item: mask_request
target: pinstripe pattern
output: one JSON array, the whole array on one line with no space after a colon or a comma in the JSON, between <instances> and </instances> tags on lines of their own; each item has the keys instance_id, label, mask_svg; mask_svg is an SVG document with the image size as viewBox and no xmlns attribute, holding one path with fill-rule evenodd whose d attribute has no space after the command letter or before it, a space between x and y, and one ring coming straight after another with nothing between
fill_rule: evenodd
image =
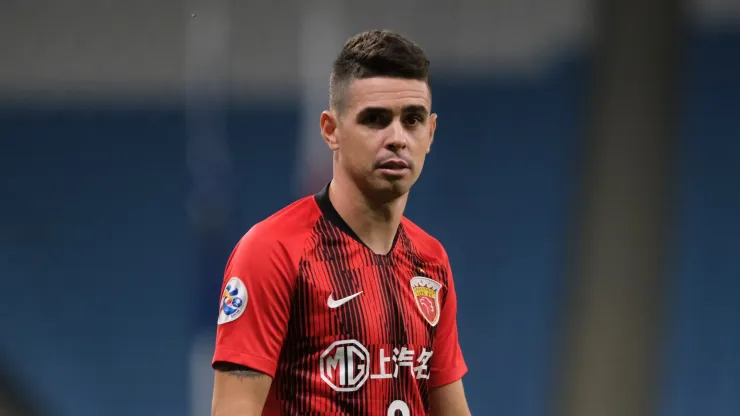
<instances>
[{"instance_id":1,"label":"pinstripe pattern","mask_svg":"<svg viewBox=\"0 0 740 416\"><path fill-rule=\"evenodd\" d=\"M427 414L429 405L427 380L414 377L410 368L400 367L395 378L369 378L355 391L336 391L321 376L322 355L333 342L353 340L367 349L370 361L366 371L373 375L381 374L381 349L387 358L393 356L393 350L405 347L414 351L413 358L417 359L422 349L431 350L436 328L428 324L419 311L409 282L412 277L420 275L432 278L446 286L448 277L441 260L424 258L401 226L393 250L387 255L376 255L323 215L317 221L303 251L296 283L287 335L280 357L273 390L282 406L283 414L385 415L391 402L401 399L408 404L412 415ZM326 306L330 293L335 300L348 297L361 291L361 295L335 309ZM367 362L353 361L353 373L349 373L349 363L344 361L345 374L359 374L359 365ZM394 374L393 360L385 363L385 373ZM332 373L332 382L339 383L339 373Z\"/></svg>"}]
</instances>

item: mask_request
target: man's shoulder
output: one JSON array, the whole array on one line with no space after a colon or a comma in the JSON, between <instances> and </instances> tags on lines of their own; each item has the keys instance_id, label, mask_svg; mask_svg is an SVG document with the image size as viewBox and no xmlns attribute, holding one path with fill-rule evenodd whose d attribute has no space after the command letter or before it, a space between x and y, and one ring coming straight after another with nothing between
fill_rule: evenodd
<instances>
[{"instance_id":1,"label":"man's shoulder","mask_svg":"<svg viewBox=\"0 0 740 416\"><path fill-rule=\"evenodd\" d=\"M448 261L446 251L441 242L406 217L402 217L402 224L405 232L413 244L422 256L439 260L444 262Z\"/></svg>"},{"instance_id":2,"label":"man's shoulder","mask_svg":"<svg viewBox=\"0 0 740 416\"><path fill-rule=\"evenodd\" d=\"M302 198L279 210L250 228L242 238L240 244L258 245L268 249L279 247L286 248L290 251L300 249L310 233L320 215L320 211L314 200L313 195Z\"/></svg>"}]
</instances>

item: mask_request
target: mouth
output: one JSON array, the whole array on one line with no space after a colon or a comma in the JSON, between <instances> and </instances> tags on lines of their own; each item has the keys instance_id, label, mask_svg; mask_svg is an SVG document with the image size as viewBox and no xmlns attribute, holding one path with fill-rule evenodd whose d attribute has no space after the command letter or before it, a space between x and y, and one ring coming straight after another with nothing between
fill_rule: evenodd
<instances>
[{"instance_id":1,"label":"mouth","mask_svg":"<svg viewBox=\"0 0 740 416\"><path fill-rule=\"evenodd\" d=\"M410 168L409 164L405 161L401 159L390 159L378 165L379 170L380 169L394 171L398 171L405 170Z\"/></svg>"}]
</instances>

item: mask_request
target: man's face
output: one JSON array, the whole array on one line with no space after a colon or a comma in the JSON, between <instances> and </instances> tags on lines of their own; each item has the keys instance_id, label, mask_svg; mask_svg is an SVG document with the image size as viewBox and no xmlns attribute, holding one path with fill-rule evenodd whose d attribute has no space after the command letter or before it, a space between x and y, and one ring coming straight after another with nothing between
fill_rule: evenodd
<instances>
[{"instance_id":1,"label":"man's face","mask_svg":"<svg viewBox=\"0 0 740 416\"><path fill-rule=\"evenodd\" d=\"M323 113L321 123L323 136L335 154L335 163L351 177L363 191L383 194L388 197L397 197L407 193L420 175L426 155L430 150L436 125L436 114L430 114L431 104L430 89L425 81L378 77L350 81L345 93L346 105L339 114L333 111Z\"/></svg>"}]
</instances>

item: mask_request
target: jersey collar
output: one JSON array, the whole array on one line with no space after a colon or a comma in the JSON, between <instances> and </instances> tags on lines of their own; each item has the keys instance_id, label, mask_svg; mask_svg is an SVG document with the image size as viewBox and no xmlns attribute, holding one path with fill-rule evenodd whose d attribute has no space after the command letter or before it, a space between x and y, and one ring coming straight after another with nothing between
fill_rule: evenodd
<instances>
[{"instance_id":1,"label":"jersey collar","mask_svg":"<svg viewBox=\"0 0 740 416\"><path fill-rule=\"evenodd\" d=\"M324 217L331 223L347 235L358 242L372 252L372 250L364 243L339 214L331 202L329 196L329 182L321 191L314 195L315 200ZM396 233L389 254L393 252L397 242L401 233L401 225ZM378 254L374 255L383 256Z\"/></svg>"}]
</instances>

